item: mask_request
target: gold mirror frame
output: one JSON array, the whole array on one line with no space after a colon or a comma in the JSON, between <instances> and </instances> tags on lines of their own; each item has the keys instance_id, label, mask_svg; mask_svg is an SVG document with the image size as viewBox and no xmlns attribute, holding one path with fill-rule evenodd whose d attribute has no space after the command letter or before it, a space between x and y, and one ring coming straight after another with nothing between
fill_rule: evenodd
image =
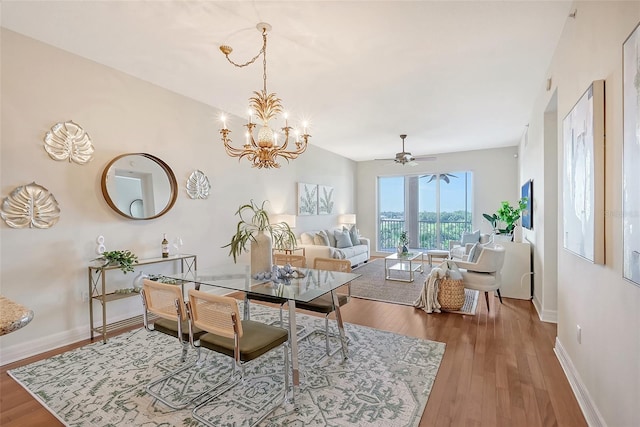
<instances>
[{"instance_id":1,"label":"gold mirror frame","mask_svg":"<svg viewBox=\"0 0 640 427\"><path fill-rule=\"evenodd\" d=\"M117 213L129 219L138 220L146 220L158 218L166 213L172 208L176 201L177 197L177 180L171 168L163 161L157 157L146 153L126 153L116 157L109 162L104 169L101 179L101 187L104 199L111 208ZM119 208L109 193L107 184L111 168L120 160L129 156L141 156L153 162L160 167L165 174L168 180L170 188L170 194L166 206L160 212L156 212L152 215L141 217L135 217L131 215L129 209L125 212Z\"/></svg>"}]
</instances>

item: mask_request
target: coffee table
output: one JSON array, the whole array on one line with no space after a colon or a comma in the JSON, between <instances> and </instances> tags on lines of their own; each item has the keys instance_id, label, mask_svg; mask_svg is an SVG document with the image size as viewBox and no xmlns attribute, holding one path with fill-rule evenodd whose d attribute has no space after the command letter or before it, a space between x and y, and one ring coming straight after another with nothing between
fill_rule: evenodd
<instances>
[{"instance_id":1,"label":"coffee table","mask_svg":"<svg viewBox=\"0 0 640 427\"><path fill-rule=\"evenodd\" d=\"M385 279L390 280L406 282L413 282L414 280L415 272L424 273L423 263L424 261L424 252L416 251L406 253L402 254L395 253L385 257ZM397 271L407 273L409 277L393 277L391 274L392 271Z\"/></svg>"}]
</instances>

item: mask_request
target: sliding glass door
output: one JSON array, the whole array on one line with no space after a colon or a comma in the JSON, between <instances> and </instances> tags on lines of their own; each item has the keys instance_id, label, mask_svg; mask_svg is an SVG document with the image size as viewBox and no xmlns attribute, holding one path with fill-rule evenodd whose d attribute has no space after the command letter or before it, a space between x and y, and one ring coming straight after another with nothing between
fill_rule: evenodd
<instances>
[{"instance_id":1,"label":"sliding glass door","mask_svg":"<svg viewBox=\"0 0 640 427\"><path fill-rule=\"evenodd\" d=\"M448 248L450 240L459 240L463 231L472 231L472 172L450 172L433 174L386 177L378 177L378 238L377 247L379 251L392 251L396 249L400 233L404 230L408 232L411 247L422 249Z\"/></svg>"}]
</instances>

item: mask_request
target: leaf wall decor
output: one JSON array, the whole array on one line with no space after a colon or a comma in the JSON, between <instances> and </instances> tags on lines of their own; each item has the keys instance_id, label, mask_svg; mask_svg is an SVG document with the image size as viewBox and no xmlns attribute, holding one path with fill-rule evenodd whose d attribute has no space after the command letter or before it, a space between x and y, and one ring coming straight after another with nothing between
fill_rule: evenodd
<instances>
[{"instance_id":1,"label":"leaf wall decor","mask_svg":"<svg viewBox=\"0 0 640 427\"><path fill-rule=\"evenodd\" d=\"M58 123L52 127L50 131L46 133L44 140L44 148L52 159L60 161L68 160L80 164L85 164L92 160L94 151L93 145L89 136L81 126L72 121L68 121L63 123Z\"/></svg>"},{"instance_id":2,"label":"leaf wall decor","mask_svg":"<svg viewBox=\"0 0 640 427\"><path fill-rule=\"evenodd\" d=\"M203 172L199 170L195 170L190 176L187 181L186 186L186 190L188 195L193 199L204 199L208 198L211 187L210 183L207 177Z\"/></svg>"},{"instance_id":3,"label":"leaf wall decor","mask_svg":"<svg viewBox=\"0 0 640 427\"><path fill-rule=\"evenodd\" d=\"M54 196L45 188L33 182L30 184L15 188L8 197L4 198L0 211L0 216L11 228L32 228L34 227L43 229L52 227L58 221L60 214L60 210L57 202Z\"/></svg>"}]
</instances>

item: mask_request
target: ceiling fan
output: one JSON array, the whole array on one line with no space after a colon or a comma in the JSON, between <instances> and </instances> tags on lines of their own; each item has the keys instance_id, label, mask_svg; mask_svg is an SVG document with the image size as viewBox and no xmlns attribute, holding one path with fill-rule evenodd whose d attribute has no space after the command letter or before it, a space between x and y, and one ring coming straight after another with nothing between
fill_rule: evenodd
<instances>
[{"instance_id":1,"label":"ceiling fan","mask_svg":"<svg viewBox=\"0 0 640 427\"><path fill-rule=\"evenodd\" d=\"M415 160L424 160L428 161L432 160L436 160L436 157L430 156L414 156L409 152L405 151L405 138L408 136L405 134L401 134L400 137L402 140L402 151L395 154L395 158L383 159L374 159L377 160L392 160L396 163L404 165L414 166L418 164Z\"/></svg>"}]
</instances>

